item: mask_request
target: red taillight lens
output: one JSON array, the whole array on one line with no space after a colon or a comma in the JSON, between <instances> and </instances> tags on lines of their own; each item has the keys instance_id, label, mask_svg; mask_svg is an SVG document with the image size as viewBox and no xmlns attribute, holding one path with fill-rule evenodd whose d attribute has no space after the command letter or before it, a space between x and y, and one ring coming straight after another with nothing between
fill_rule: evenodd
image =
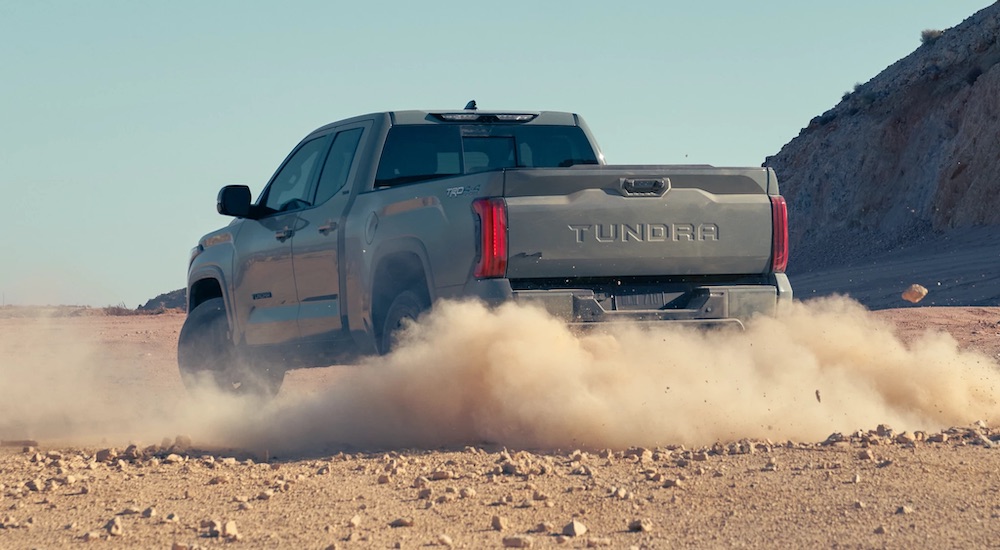
<instances>
[{"instance_id":1,"label":"red taillight lens","mask_svg":"<svg viewBox=\"0 0 1000 550\"><path fill-rule=\"evenodd\" d=\"M479 250L479 258L475 267L475 278L492 278L503 277L506 271L507 257L507 226L506 205L503 199L499 198L476 199L472 206L480 221Z\"/></svg>"},{"instance_id":2,"label":"red taillight lens","mask_svg":"<svg viewBox=\"0 0 1000 550\"><path fill-rule=\"evenodd\" d=\"M783 272L786 270L788 261L788 229L787 206L785 199L780 196L774 196L770 198L772 205L772 225L773 229L772 246L772 255L771 270L774 272Z\"/></svg>"}]
</instances>

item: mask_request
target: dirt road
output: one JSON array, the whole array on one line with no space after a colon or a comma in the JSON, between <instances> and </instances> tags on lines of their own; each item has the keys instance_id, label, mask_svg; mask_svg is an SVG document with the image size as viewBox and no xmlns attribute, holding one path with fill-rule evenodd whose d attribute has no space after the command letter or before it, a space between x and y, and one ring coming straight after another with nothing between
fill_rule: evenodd
<instances>
[{"instance_id":1,"label":"dirt road","mask_svg":"<svg viewBox=\"0 0 1000 550\"><path fill-rule=\"evenodd\" d=\"M298 445L260 445L287 440L240 436L259 428L232 421L232 415L253 416L238 404L223 410L186 394L175 371L175 342L182 315L107 317L98 315L23 317L8 309L0 317L0 381L4 389L0 413L0 548L110 547L145 548L243 547L247 548L590 547L634 548L701 547L1000 547L1000 432L972 417L958 427L906 431L873 418L869 424L807 440L737 433L713 443L682 446L685 436L634 414L618 417L598 404L585 408L615 424L613 432L678 434L675 441L646 446L501 446L519 440L490 424L493 443L465 439L468 427L443 415L423 417L414 409L397 418L380 408L364 409L380 417L325 418L319 405L279 426ZM960 349L982 351L964 363L989 362L1000 354L1000 308L914 308L865 314L869 321L897 328L900 345L910 349L926 339L926 327L951 333ZM288 409L327 395L330 387L370 388L371 382L348 367L289 372L280 398ZM404 423L407 415L440 424L403 446L384 445L384 423ZM406 404L410 392L435 409L469 388L451 372L433 384L457 384L436 394L414 383L411 391L390 394ZM800 410L838 402L838 385L801 387L811 400L798 403ZM945 344L906 358L914 363L956 353ZM575 406L565 400L532 416L544 428L553 412ZM994 404L998 396L988 369L981 385ZM539 428L535 442L562 434ZM572 432L578 415L554 427ZM487 409L512 422L517 419L502 409ZM366 433L381 444L360 447ZM671 394L696 392L693 387L674 387ZM244 447L219 444L242 440L255 442ZM518 396L533 396L530 388L520 384ZM308 429L297 430L293 422L308 419ZM482 413L463 401L468 416Z\"/></svg>"}]
</instances>

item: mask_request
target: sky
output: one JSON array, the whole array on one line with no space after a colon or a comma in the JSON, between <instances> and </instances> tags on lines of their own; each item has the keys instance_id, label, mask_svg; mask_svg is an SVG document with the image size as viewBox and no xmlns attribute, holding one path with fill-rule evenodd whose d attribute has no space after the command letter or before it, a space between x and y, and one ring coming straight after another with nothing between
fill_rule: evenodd
<instances>
[{"instance_id":1,"label":"sky","mask_svg":"<svg viewBox=\"0 0 1000 550\"><path fill-rule=\"evenodd\" d=\"M292 147L310 131L329 122L364 113L398 109L458 109L474 98L482 109L563 110L584 116L610 164L706 163L721 166L757 166L798 134L811 118L835 106L842 94L918 48L922 29L948 29L992 3L986 0L696 1L508 1L503 2L407 1L103 1L0 0L0 189L4 204L0 221L0 305L124 305L132 309L159 294L185 286L188 253L202 235L231 221L215 212L215 195L224 184L248 184L256 196Z\"/></svg>"}]
</instances>

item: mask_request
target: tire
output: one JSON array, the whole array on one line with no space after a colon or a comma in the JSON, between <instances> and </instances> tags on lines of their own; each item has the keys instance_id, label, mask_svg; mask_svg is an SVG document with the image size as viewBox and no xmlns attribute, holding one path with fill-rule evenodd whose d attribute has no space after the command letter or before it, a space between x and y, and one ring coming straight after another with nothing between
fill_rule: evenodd
<instances>
[{"instance_id":1,"label":"tire","mask_svg":"<svg viewBox=\"0 0 1000 550\"><path fill-rule=\"evenodd\" d=\"M384 356L396 347L399 331L404 327L407 321L416 321L423 312L429 309L429 304L420 294L412 290L404 290L395 296L385 313L378 341L378 352Z\"/></svg>"},{"instance_id":2,"label":"tire","mask_svg":"<svg viewBox=\"0 0 1000 550\"><path fill-rule=\"evenodd\" d=\"M182 380L189 391L194 392L207 386L216 390L236 395L249 395L272 397L279 392L284 376L284 370L279 368L257 365L240 354L233 343L224 303L220 297L202 302L190 312L181 329L178 341L178 364Z\"/></svg>"}]
</instances>

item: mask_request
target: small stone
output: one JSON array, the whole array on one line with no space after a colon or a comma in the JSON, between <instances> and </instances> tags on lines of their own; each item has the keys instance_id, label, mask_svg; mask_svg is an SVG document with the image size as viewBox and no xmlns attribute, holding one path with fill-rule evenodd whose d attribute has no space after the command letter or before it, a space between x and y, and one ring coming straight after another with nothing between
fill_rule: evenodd
<instances>
[{"instance_id":1,"label":"small stone","mask_svg":"<svg viewBox=\"0 0 1000 550\"><path fill-rule=\"evenodd\" d=\"M535 540L530 536L524 535L513 535L515 536L503 537L502 542L503 546L507 548L532 548Z\"/></svg>"},{"instance_id":2,"label":"small stone","mask_svg":"<svg viewBox=\"0 0 1000 550\"><path fill-rule=\"evenodd\" d=\"M121 536L123 533L123 526L120 519L116 517L106 523L105 527L106 531L112 536Z\"/></svg>"},{"instance_id":3,"label":"small stone","mask_svg":"<svg viewBox=\"0 0 1000 550\"><path fill-rule=\"evenodd\" d=\"M27 482L26 487L30 490L34 492L38 492L43 491L45 487L44 483L39 479L34 479Z\"/></svg>"},{"instance_id":4,"label":"small stone","mask_svg":"<svg viewBox=\"0 0 1000 550\"><path fill-rule=\"evenodd\" d=\"M428 488L421 489L418 493L418 500L426 500L431 498L433 492L431 488L427 487Z\"/></svg>"},{"instance_id":5,"label":"small stone","mask_svg":"<svg viewBox=\"0 0 1000 550\"><path fill-rule=\"evenodd\" d=\"M549 499L548 495L537 490L535 490L532 497L534 501L544 501Z\"/></svg>"},{"instance_id":6,"label":"small stone","mask_svg":"<svg viewBox=\"0 0 1000 550\"><path fill-rule=\"evenodd\" d=\"M208 485L216 485L227 484L231 482L229 476L215 476L209 480Z\"/></svg>"},{"instance_id":7,"label":"small stone","mask_svg":"<svg viewBox=\"0 0 1000 550\"><path fill-rule=\"evenodd\" d=\"M83 534L82 539L86 542L91 542L96 540L100 540L101 536L99 532L93 531Z\"/></svg>"},{"instance_id":8,"label":"small stone","mask_svg":"<svg viewBox=\"0 0 1000 550\"><path fill-rule=\"evenodd\" d=\"M874 460L874 455L870 449L864 449L858 453L858 459L863 460Z\"/></svg>"},{"instance_id":9,"label":"small stone","mask_svg":"<svg viewBox=\"0 0 1000 550\"><path fill-rule=\"evenodd\" d=\"M857 484L861 482L861 478L860 474L855 474L852 479L852 483Z\"/></svg>"},{"instance_id":10,"label":"small stone","mask_svg":"<svg viewBox=\"0 0 1000 550\"><path fill-rule=\"evenodd\" d=\"M884 526L880 525L874 531L875 534L885 534L886 530Z\"/></svg>"},{"instance_id":11,"label":"small stone","mask_svg":"<svg viewBox=\"0 0 1000 550\"><path fill-rule=\"evenodd\" d=\"M358 527L361 523L361 516L359 515L354 515L348 522L350 527L354 527L354 528Z\"/></svg>"},{"instance_id":12,"label":"small stone","mask_svg":"<svg viewBox=\"0 0 1000 550\"><path fill-rule=\"evenodd\" d=\"M475 498L477 494L474 488L462 488L459 492L460 497L464 499L471 498Z\"/></svg>"},{"instance_id":13,"label":"small stone","mask_svg":"<svg viewBox=\"0 0 1000 550\"><path fill-rule=\"evenodd\" d=\"M866 505L861 501L855 501L854 504L854 508L858 509L862 509L866 508Z\"/></svg>"},{"instance_id":14,"label":"small stone","mask_svg":"<svg viewBox=\"0 0 1000 550\"><path fill-rule=\"evenodd\" d=\"M905 506L902 506L898 507L895 513L898 515L903 515L910 514L914 512L913 508L903 505Z\"/></svg>"},{"instance_id":15,"label":"small stone","mask_svg":"<svg viewBox=\"0 0 1000 550\"><path fill-rule=\"evenodd\" d=\"M584 535L588 530L586 526L582 523L576 520L574 520L563 527L562 534L573 537L578 537Z\"/></svg>"},{"instance_id":16,"label":"small stone","mask_svg":"<svg viewBox=\"0 0 1000 550\"><path fill-rule=\"evenodd\" d=\"M242 502L237 506L238 510L243 511L253 510L253 506L251 503L247 502Z\"/></svg>"},{"instance_id":17,"label":"small stone","mask_svg":"<svg viewBox=\"0 0 1000 550\"><path fill-rule=\"evenodd\" d=\"M267 489L258 494L257 499L260 500L270 500L275 494L274 490L270 489Z\"/></svg>"},{"instance_id":18,"label":"small stone","mask_svg":"<svg viewBox=\"0 0 1000 550\"><path fill-rule=\"evenodd\" d=\"M438 534L437 540L439 544L450 548L453 547L453 541L451 537L445 534Z\"/></svg>"},{"instance_id":19,"label":"small stone","mask_svg":"<svg viewBox=\"0 0 1000 550\"><path fill-rule=\"evenodd\" d=\"M916 303L920 301L928 294L928 290L920 284L912 284L902 293L901 297L905 300L912 303Z\"/></svg>"},{"instance_id":20,"label":"small stone","mask_svg":"<svg viewBox=\"0 0 1000 550\"><path fill-rule=\"evenodd\" d=\"M412 484L412 488L424 488L428 486L430 480L426 477L422 476L418 476Z\"/></svg>"},{"instance_id":21,"label":"small stone","mask_svg":"<svg viewBox=\"0 0 1000 550\"><path fill-rule=\"evenodd\" d=\"M391 479L390 475L388 474L380 474L377 480L378 484L386 484L390 483Z\"/></svg>"},{"instance_id":22,"label":"small stone","mask_svg":"<svg viewBox=\"0 0 1000 550\"><path fill-rule=\"evenodd\" d=\"M213 538L218 538L221 534L222 526L221 522L215 520L207 519L200 522L200 528L207 529L207 533L208 537Z\"/></svg>"},{"instance_id":23,"label":"small stone","mask_svg":"<svg viewBox=\"0 0 1000 550\"><path fill-rule=\"evenodd\" d=\"M653 528L651 520L647 519L635 519L629 523L628 527L630 531L635 532L650 532Z\"/></svg>"},{"instance_id":24,"label":"small stone","mask_svg":"<svg viewBox=\"0 0 1000 550\"><path fill-rule=\"evenodd\" d=\"M457 476L451 471L441 470L437 470L431 473L430 479L435 481L442 480L448 480L453 479Z\"/></svg>"},{"instance_id":25,"label":"small stone","mask_svg":"<svg viewBox=\"0 0 1000 550\"><path fill-rule=\"evenodd\" d=\"M95 460L98 462L109 462L118 458L118 453L116 449L112 448L107 448L98 451L95 456Z\"/></svg>"},{"instance_id":26,"label":"small stone","mask_svg":"<svg viewBox=\"0 0 1000 550\"><path fill-rule=\"evenodd\" d=\"M133 444L128 446L125 450L122 455L125 459L132 460L137 460L142 458L142 451L135 445Z\"/></svg>"},{"instance_id":27,"label":"small stone","mask_svg":"<svg viewBox=\"0 0 1000 550\"><path fill-rule=\"evenodd\" d=\"M915 437L908 432L903 432L898 434L895 439L896 443L903 444L911 444L915 442Z\"/></svg>"},{"instance_id":28,"label":"small stone","mask_svg":"<svg viewBox=\"0 0 1000 550\"><path fill-rule=\"evenodd\" d=\"M663 488L683 488L684 484L681 479L668 479L663 483Z\"/></svg>"},{"instance_id":29,"label":"small stone","mask_svg":"<svg viewBox=\"0 0 1000 550\"><path fill-rule=\"evenodd\" d=\"M236 522L231 520L226 522L222 525L221 534L222 537L229 540L239 540L241 537L238 531Z\"/></svg>"},{"instance_id":30,"label":"small stone","mask_svg":"<svg viewBox=\"0 0 1000 550\"><path fill-rule=\"evenodd\" d=\"M551 522L541 522L536 525L530 532L537 533L550 533L554 531L555 527Z\"/></svg>"},{"instance_id":31,"label":"small stone","mask_svg":"<svg viewBox=\"0 0 1000 550\"><path fill-rule=\"evenodd\" d=\"M174 453L170 453L163 460L163 464L174 464L178 463L183 462L183 458L179 455Z\"/></svg>"},{"instance_id":32,"label":"small stone","mask_svg":"<svg viewBox=\"0 0 1000 550\"><path fill-rule=\"evenodd\" d=\"M494 530L499 531L503 531L509 529L509 523L506 517L495 515L491 519L491 526Z\"/></svg>"},{"instance_id":33,"label":"small stone","mask_svg":"<svg viewBox=\"0 0 1000 550\"><path fill-rule=\"evenodd\" d=\"M175 523L179 522L179 516L175 513L170 513L165 516L165 521L168 522Z\"/></svg>"},{"instance_id":34,"label":"small stone","mask_svg":"<svg viewBox=\"0 0 1000 550\"><path fill-rule=\"evenodd\" d=\"M156 512L155 508L151 507L149 507L144 510L141 512L142 517L147 518L151 518L156 516Z\"/></svg>"},{"instance_id":35,"label":"small stone","mask_svg":"<svg viewBox=\"0 0 1000 550\"><path fill-rule=\"evenodd\" d=\"M403 527L412 527L414 524L414 520L411 518L398 518L390 523L389 525L394 528Z\"/></svg>"},{"instance_id":36,"label":"small stone","mask_svg":"<svg viewBox=\"0 0 1000 550\"><path fill-rule=\"evenodd\" d=\"M948 435L944 433L938 433L932 435L928 437L928 441L936 443L943 443L948 441Z\"/></svg>"}]
</instances>

